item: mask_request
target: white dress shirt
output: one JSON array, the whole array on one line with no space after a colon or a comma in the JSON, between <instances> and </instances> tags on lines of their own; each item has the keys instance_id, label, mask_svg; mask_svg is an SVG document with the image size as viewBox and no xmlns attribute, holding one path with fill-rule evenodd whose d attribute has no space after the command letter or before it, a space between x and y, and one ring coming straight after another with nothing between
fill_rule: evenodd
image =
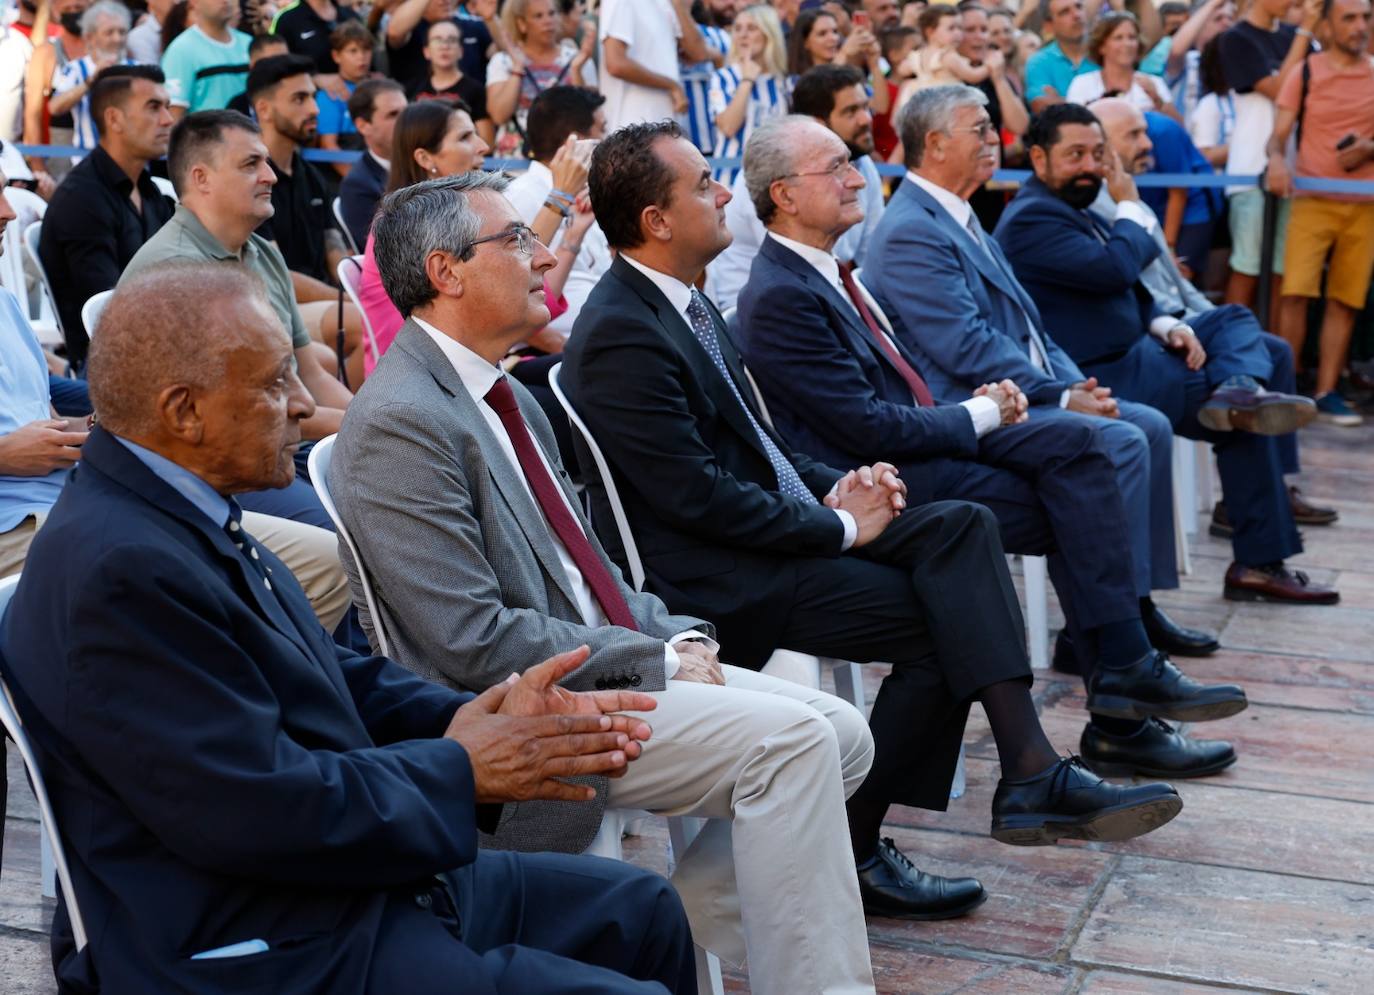
<instances>
[{"instance_id":1,"label":"white dress shirt","mask_svg":"<svg viewBox=\"0 0 1374 995\"><path fill-rule=\"evenodd\" d=\"M584 623L590 628L608 625L608 620L585 577L549 522L528 483L509 435L497 412L486 402L485 397L494 384L505 375L503 371L422 319L414 318L415 322L437 345L451 364L498 442L502 450L544 521L545 526L558 551L560 560L576 598L576 602ZM684 632L673 636L665 644L665 678L672 679L680 665L678 654L673 648L674 643L687 639L699 640L715 651L719 644L698 632ZM551 480L558 480L558 473L549 463L540 445L533 446ZM578 512L569 501L562 487L558 492L574 521L578 522Z\"/></svg>"},{"instance_id":2,"label":"white dress shirt","mask_svg":"<svg viewBox=\"0 0 1374 995\"><path fill-rule=\"evenodd\" d=\"M678 311L690 329L693 320L686 314L692 298L692 288L674 277L651 268L639 262L623 251L620 257L651 281L662 292L674 309ZM848 550L857 538L857 523L850 512L840 509L832 509L839 518L845 531L841 550Z\"/></svg>"},{"instance_id":3,"label":"white dress shirt","mask_svg":"<svg viewBox=\"0 0 1374 995\"><path fill-rule=\"evenodd\" d=\"M800 256L815 269L850 306L851 310L858 316L858 310L851 300L840 279L838 261L832 253L804 244L770 231L768 236ZM981 437L1001 425L1001 416L998 404L988 396L978 396L959 402L970 415L977 437ZM876 331L894 352L899 352L892 340L880 326Z\"/></svg>"}]
</instances>

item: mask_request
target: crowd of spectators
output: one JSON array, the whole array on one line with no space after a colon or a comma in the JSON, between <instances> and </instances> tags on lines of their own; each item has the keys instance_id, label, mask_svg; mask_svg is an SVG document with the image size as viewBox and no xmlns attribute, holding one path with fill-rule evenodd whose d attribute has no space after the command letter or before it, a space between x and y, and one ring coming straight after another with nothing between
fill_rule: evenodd
<instances>
[{"instance_id":1,"label":"crowd of spectators","mask_svg":"<svg viewBox=\"0 0 1374 995\"><path fill-rule=\"evenodd\" d=\"M440 991L451 972L480 971L515 990L694 990L690 940L750 969L755 992L872 991L863 914L929 919L967 915L988 897L978 880L929 875L880 832L890 804L945 808L970 702L985 709L1002 765L991 835L1011 845L1128 838L1163 827L1183 805L1166 779L1208 776L1237 761L1234 747L1181 728L1245 709L1243 688L1197 683L1170 660L1215 652L1215 636L1175 623L1153 597L1176 586L1174 436L1212 445L1222 485L1210 530L1232 543L1225 598L1321 606L1340 597L1293 566L1304 528L1337 521L1300 492L1299 430L1314 419L1357 426L1374 381L1358 359L1374 256L1374 192L1307 181L1374 180L1374 79L1368 0L1024 1L1015 9L980 0L376 0L18 0L0 28L0 341L0 576L24 577L3 629L5 671L48 759L59 813L99 828L70 842L81 884L111 925L82 959L59 918L53 952L64 984L101 975L127 990L212 989L192 957L253 957L256 984L307 991ZM1066 757L1040 726L1006 553L1044 555L1065 615L1054 666L1082 677L1088 708L1076 756ZM477 858L475 842L512 852L587 850L608 805L710 819L667 887L652 876L557 858ZM782 651L893 666L870 716L789 678ZM534 896L578 922L509 925ZM239 831L245 810L290 827L255 844ZM592 934L613 927L654 956L604 950ZM345 956L312 947L322 921L350 937ZM603 479L568 410L599 443L611 477ZM315 446L333 453L327 480L309 472ZM130 887L130 874L167 880L166 891ZM418 960L432 965L432 988L405 973ZM20 230L41 222L31 259ZM625 905L588 894L621 887Z\"/></svg>"}]
</instances>

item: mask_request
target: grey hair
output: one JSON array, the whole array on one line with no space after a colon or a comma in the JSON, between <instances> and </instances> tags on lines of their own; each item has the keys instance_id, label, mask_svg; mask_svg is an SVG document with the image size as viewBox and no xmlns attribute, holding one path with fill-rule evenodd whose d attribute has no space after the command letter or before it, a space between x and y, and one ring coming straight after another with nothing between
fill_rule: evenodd
<instances>
[{"instance_id":1,"label":"grey hair","mask_svg":"<svg viewBox=\"0 0 1374 995\"><path fill-rule=\"evenodd\" d=\"M102 425L121 435L138 436L155 430L157 423L156 399L169 386L184 385L197 390L211 390L222 385L228 354L250 334L239 323L243 315L231 305L253 298L285 341L286 332L268 300L264 283L257 274L237 262L174 262L137 273L122 281L103 309L91 341L86 371L92 405Z\"/></svg>"},{"instance_id":2,"label":"grey hair","mask_svg":"<svg viewBox=\"0 0 1374 995\"><path fill-rule=\"evenodd\" d=\"M126 31L130 28L131 20L128 8L114 0L99 0L84 11L80 19L80 27L82 38L94 32L101 19L111 18L121 22Z\"/></svg>"},{"instance_id":3,"label":"grey hair","mask_svg":"<svg viewBox=\"0 0 1374 995\"><path fill-rule=\"evenodd\" d=\"M757 215L766 226L777 211L771 195L771 185L795 172L795 142L787 134L801 123L824 128L816 119L806 115L790 114L770 120L753 131L744 149L743 164L746 188Z\"/></svg>"},{"instance_id":4,"label":"grey hair","mask_svg":"<svg viewBox=\"0 0 1374 995\"><path fill-rule=\"evenodd\" d=\"M472 172L428 180L392 192L383 199L374 220L372 230L374 254L383 285L399 313L406 317L438 296L426 273L426 260L434 251L444 251L465 261L472 256L472 242L480 236L481 219L469 204L468 194L484 189L503 194L510 181L500 172Z\"/></svg>"},{"instance_id":5,"label":"grey hair","mask_svg":"<svg viewBox=\"0 0 1374 995\"><path fill-rule=\"evenodd\" d=\"M931 87L919 91L910 98L899 114L898 133L904 149L905 165L910 169L921 165L927 136L932 133L949 132L953 124L954 115L960 108L970 106L982 107L987 105L987 97L981 90L964 84Z\"/></svg>"}]
</instances>

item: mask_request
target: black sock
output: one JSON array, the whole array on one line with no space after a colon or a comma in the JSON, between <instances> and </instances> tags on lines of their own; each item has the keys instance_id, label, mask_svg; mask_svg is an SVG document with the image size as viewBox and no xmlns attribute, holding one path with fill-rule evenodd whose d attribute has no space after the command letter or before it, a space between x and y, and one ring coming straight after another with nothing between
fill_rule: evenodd
<instances>
[{"instance_id":1,"label":"black sock","mask_svg":"<svg viewBox=\"0 0 1374 995\"><path fill-rule=\"evenodd\" d=\"M875 858L883 821L890 805L886 800L863 797L864 793L862 787L847 803L847 813L851 836L851 842L856 863L861 867Z\"/></svg>"},{"instance_id":2,"label":"black sock","mask_svg":"<svg viewBox=\"0 0 1374 995\"><path fill-rule=\"evenodd\" d=\"M1059 756L1044 733L1031 696L1029 682L1024 680L1006 680L983 688L980 697L993 733L1004 779L1018 780L1030 777L1043 771L1058 761Z\"/></svg>"},{"instance_id":3,"label":"black sock","mask_svg":"<svg viewBox=\"0 0 1374 995\"><path fill-rule=\"evenodd\" d=\"M1124 621L1112 622L1097 627L1100 664L1112 670L1129 666L1151 652L1152 648L1142 622L1137 618Z\"/></svg>"}]
</instances>

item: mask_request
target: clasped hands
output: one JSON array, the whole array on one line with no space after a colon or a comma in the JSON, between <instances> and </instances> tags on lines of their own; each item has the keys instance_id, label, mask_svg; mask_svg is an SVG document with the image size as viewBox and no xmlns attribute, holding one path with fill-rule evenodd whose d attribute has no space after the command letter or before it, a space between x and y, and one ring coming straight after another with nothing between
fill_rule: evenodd
<instances>
[{"instance_id":1,"label":"clasped hands","mask_svg":"<svg viewBox=\"0 0 1374 995\"><path fill-rule=\"evenodd\" d=\"M568 783L565 778L588 775L623 776L629 763L640 756L642 745L652 734L647 722L618 713L629 711L651 711L657 702L650 694L618 690L574 692L557 684L586 661L591 653L585 645L573 651L555 656L490 688L456 711L444 735L465 747L471 765L476 801L483 804L531 800L588 801L596 795L592 787Z\"/></svg>"},{"instance_id":2,"label":"clasped hands","mask_svg":"<svg viewBox=\"0 0 1374 995\"><path fill-rule=\"evenodd\" d=\"M987 397L996 403L998 407L1001 425L1010 425L1028 421L1028 399L1015 383L1008 378L1000 382L985 384L974 390L972 397Z\"/></svg>"},{"instance_id":3,"label":"clasped hands","mask_svg":"<svg viewBox=\"0 0 1374 995\"><path fill-rule=\"evenodd\" d=\"M897 468L891 464L881 462L868 466L862 466L845 474L823 500L826 507L847 512L854 518L858 530L853 546L860 547L877 538L905 507L907 490L905 482L900 479Z\"/></svg>"}]
</instances>

